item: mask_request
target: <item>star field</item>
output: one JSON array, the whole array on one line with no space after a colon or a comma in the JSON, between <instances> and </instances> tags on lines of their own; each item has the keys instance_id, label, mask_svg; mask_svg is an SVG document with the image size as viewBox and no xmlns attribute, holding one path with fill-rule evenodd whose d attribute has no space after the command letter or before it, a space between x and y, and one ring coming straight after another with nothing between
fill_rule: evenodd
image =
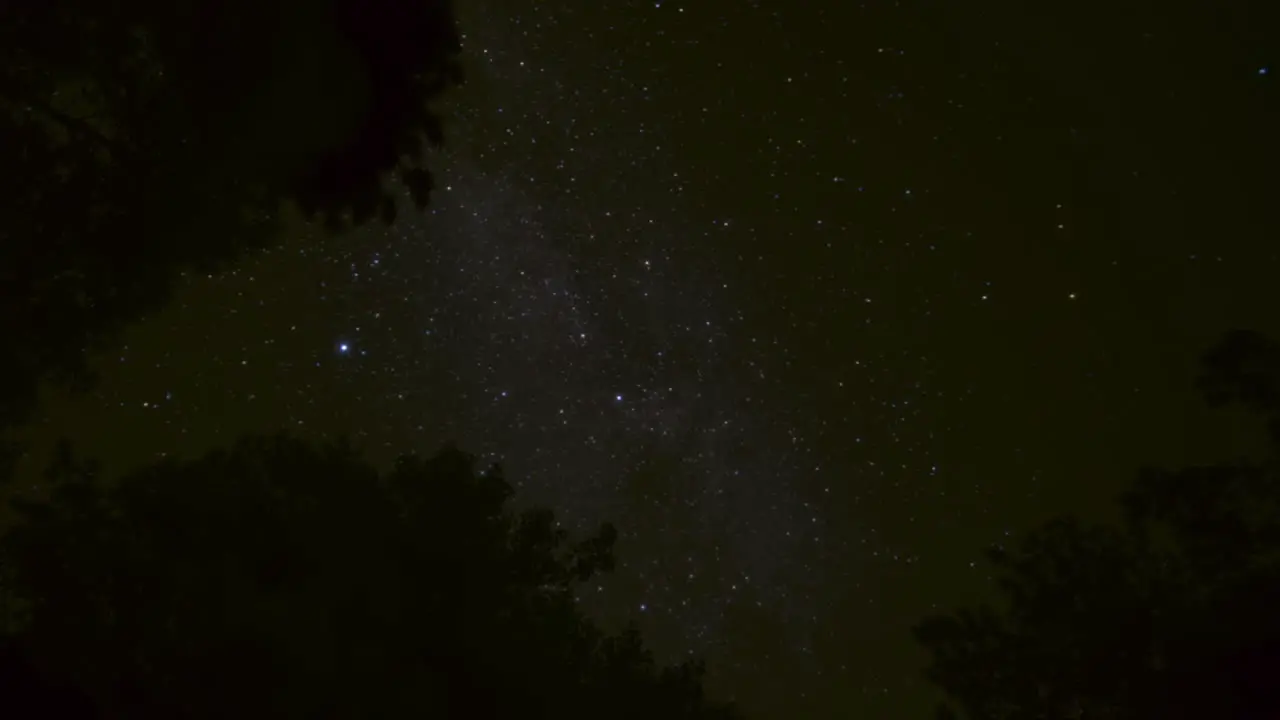
<instances>
[{"instance_id":1,"label":"star field","mask_svg":"<svg viewBox=\"0 0 1280 720\"><path fill-rule=\"evenodd\" d=\"M505 467L523 502L546 504L578 532L610 519L620 527L619 570L586 591L581 601L608 624L636 618L661 659L706 656L715 693L736 697L753 717L924 717L931 699L908 628L926 612L984 595L988 586L981 550L1058 511L1096 513L1139 464L1221 456L1248 443L1227 420L1200 411L1191 384L1196 354L1229 326L1274 330L1276 95L1263 19L1222 7L1227 37L1187 10L1122 6L1100 20L1083 7L918 9L901 3L579 2L518 12L483 0L460 7L469 83L450 100L447 142L433 162L439 185L427 211L338 239L299 229L274 249L219 277L188 277L172 307L132 329L115 351L99 359L101 385L90 399L53 398L30 436L41 444L64 432L119 471L164 455L198 454L246 432L288 428L306 436L350 435L377 462L451 441Z\"/></svg>"}]
</instances>

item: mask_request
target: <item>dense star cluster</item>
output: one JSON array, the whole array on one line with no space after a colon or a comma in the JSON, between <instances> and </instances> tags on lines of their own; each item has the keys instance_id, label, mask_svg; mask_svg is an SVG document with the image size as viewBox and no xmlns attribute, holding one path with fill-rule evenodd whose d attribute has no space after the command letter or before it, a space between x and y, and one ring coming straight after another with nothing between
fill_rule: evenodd
<instances>
[{"instance_id":1,"label":"dense star cluster","mask_svg":"<svg viewBox=\"0 0 1280 720\"><path fill-rule=\"evenodd\" d=\"M663 658L707 657L711 687L757 717L909 717L930 703L908 628L925 612L987 592L980 551L1054 512L1098 507L1140 463L1188 460L1232 448L1230 430L1198 414L1190 379L1195 355L1224 328L1274 326L1275 216L1264 209L1275 153L1276 92L1259 20L1231 11L1236 37L1173 11L1092 15L1083 8L908 9L897 4L579 1L516 11L487 0L460 7L468 84L449 101L446 145L431 161L439 186L426 213L403 212L395 225L322 241L303 232L221 276L188 278L174 305L131 330L118 349L98 359L101 386L90 399L53 398L31 437L42 444L63 433L121 471L165 455L191 456L247 432L287 428L305 436L349 435L377 462L451 441L506 469L523 502L549 505L574 530L617 523L619 568L580 599L608 624L635 618Z\"/></svg>"}]
</instances>

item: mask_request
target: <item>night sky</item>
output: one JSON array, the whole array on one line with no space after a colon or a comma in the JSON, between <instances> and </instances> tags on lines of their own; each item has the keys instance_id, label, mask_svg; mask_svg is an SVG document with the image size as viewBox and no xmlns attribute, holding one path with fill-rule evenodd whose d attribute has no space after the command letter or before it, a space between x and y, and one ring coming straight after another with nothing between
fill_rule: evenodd
<instances>
[{"instance_id":1,"label":"night sky","mask_svg":"<svg viewBox=\"0 0 1280 720\"><path fill-rule=\"evenodd\" d=\"M447 145L434 161L440 186L427 212L335 240L294 232L280 247L219 278L189 277L170 309L138 325L99 364L103 382L90 399L51 397L31 438L42 443L66 433L113 470L206 451L249 431L292 430L309 438L347 433L380 464L405 451L433 452L446 439L505 466L523 502L547 504L577 531L611 520L620 526L619 569L582 598L608 625L636 617L661 660L705 656L713 688L759 718L923 718L935 695L918 678L924 659L908 630L923 614L983 597L990 585L980 551L1062 511L1097 516L1139 465L1219 458L1247 450L1251 436L1230 417L1201 410L1192 382L1197 355L1232 326L1277 333L1277 150L1280 23L1227 3L932 3L724 0L697 3L576 0L513 12L511 2L460 3L469 84L450 99Z\"/></svg>"}]
</instances>

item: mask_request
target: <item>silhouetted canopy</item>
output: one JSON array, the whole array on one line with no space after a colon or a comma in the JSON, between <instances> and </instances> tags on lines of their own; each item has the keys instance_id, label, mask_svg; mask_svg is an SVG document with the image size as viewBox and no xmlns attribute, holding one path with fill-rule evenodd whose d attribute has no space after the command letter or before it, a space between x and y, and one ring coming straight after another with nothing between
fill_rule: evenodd
<instances>
[{"instance_id":1,"label":"silhouetted canopy","mask_svg":"<svg viewBox=\"0 0 1280 720\"><path fill-rule=\"evenodd\" d=\"M214 270L271 241L285 203L336 231L379 218L392 221L398 201L426 205L433 181L424 160L426 145L442 141L441 121L429 104L460 79L459 42L450 0L72 0L71 2L0 2L0 261L0 426L25 419L33 404L38 380L82 386L88 379L84 354L113 338L123 325L164 304L178 271Z\"/></svg>"},{"instance_id":2,"label":"silhouetted canopy","mask_svg":"<svg viewBox=\"0 0 1280 720\"><path fill-rule=\"evenodd\" d=\"M250 438L191 462L162 462L107 485L65 448L50 471L52 500L20 502L22 521L0 540L11 641L40 673L82 690L107 717L381 717L732 718L733 711L703 698L700 665L658 668L634 630L607 637L578 611L576 584L612 567L613 527L573 542L548 510L511 511L506 505L511 492L498 467L477 475L471 457L449 446L431 458L406 457L382 475L343 444L317 446L279 436Z\"/></svg>"},{"instance_id":3,"label":"silhouetted canopy","mask_svg":"<svg viewBox=\"0 0 1280 720\"><path fill-rule=\"evenodd\" d=\"M1126 520L1120 528L1060 518L1029 534L1016 549L989 551L1004 602L927 619L917 627L917 638L933 655L928 677L947 693L954 705L941 709L938 717L997 718L1207 718L1258 719L1280 717L1280 536L1280 484L1274 452L1260 463L1235 462L1173 470L1145 469L1122 498ZM1254 333L1234 332L1206 355L1200 385L1211 403L1241 402L1268 422L1274 438L1280 411L1280 354L1274 344Z\"/></svg>"}]
</instances>

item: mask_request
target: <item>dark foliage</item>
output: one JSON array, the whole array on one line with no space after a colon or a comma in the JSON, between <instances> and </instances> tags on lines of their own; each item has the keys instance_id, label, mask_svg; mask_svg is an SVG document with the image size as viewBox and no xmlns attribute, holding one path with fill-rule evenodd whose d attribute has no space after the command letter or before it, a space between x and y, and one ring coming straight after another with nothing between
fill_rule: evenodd
<instances>
[{"instance_id":1,"label":"dark foliage","mask_svg":"<svg viewBox=\"0 0 1280 720\"><path fill-rule=\"evenodd\" d=\"M1251 331L1237 330L1229 333L1203 359L1203 370L1197 384L1212 407L1231 403L1238 403L1265 418L1273 441L1280 446L1280 348L1268 338Z\"/></svg>"},{"instance_id":2,"label":"dark foliage","mask_svg":"<svg viewBox=\"0 0 1280 720\"><path fill-rule=\"evenodd\" d=\"M79 387L89 382L84 355L111 340L123 325L163 305L179 272L214 270L271 241L286 206L337 231L376 219L393 220L399 185L420 208L432 189L423 149L442 140L440 120L429 104L460 79L459 44L450 0L72 0L68 2L1 1L0 6L0 250L0 425L24 420L32 408L39 380Z\"/></svg>"},{"instance_id":3,"label":"dark foliage","mask_svg":"<svg viewBox=\"0 0 1280 720\"><path fill-rule=\"evenodd\" d=\"M0 637L0 701L3 705L5 717L18 718L49 718L55 720L83 719L88 720L98 717L97 712L90 700L76 688L68 683L42 673L31 663L29 653L10 637Z\"/></svg>"},{"instance_id":4,"label":"dark foliage","mask_svg":"<svg viewBox=\"0 0 1280 720\"><path fill-rule=\"evenodd\" d=\"M579 612L574 586L611 566L615 531L608 526L586 540L572 541L547 510L512 512L506 504L511 491L498 468L477 475L471 457L451 447L428 459L407 457L382 475L342 444L318 447L281 436L250 439L192 462L164 462L104 486L92 466L77 462L65 448L49 471L55 492L49 501L17 503L23 520L0 540L6 576L10 643L23 649L24 666L79 687L105 718L349 717L568 718L734 718L734 712L704 699L699 665L658 668L635 631L607 638Z\"/></svg>"},{"instance_id":5,"label":"dark foliage","mask_svg":"<svg viewBox=\"0 0 1280 720\"><path fill-rule=\"evenodd\" d=\"M1173 470L1145 469L1122 498L1126 520L1120 528L1059 519L1031 533L1014 551L991 550L1004 602L1001 606L962 609L953 614L928 618L916 628L917 639L933 654L927 677L947 693L953 705L940 709L939 717L1020 719L1093 718L1224 718L1257 720L1280 717L1280 569L1280 484L1274 454L1259 464L1233 463ZM1211 404L1238 402L1266 419L1274 433L1280 412L1280 351L1256 333L1234 332L1206 354L1200 384Z\"/></svg>"}]
</instances>

